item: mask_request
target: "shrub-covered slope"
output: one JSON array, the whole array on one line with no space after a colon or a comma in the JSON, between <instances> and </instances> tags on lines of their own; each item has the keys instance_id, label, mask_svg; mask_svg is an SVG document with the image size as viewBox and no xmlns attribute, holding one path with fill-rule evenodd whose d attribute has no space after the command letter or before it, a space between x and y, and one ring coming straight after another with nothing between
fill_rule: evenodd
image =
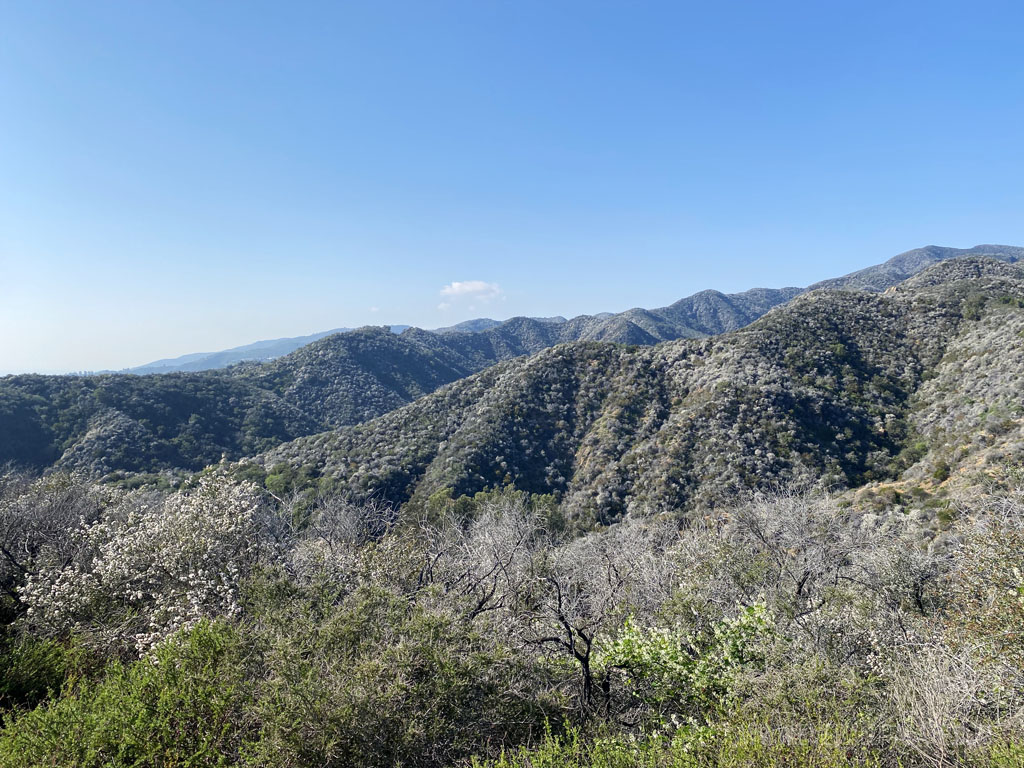
<instances>
[{"instance_id":1,"label":"shrub-covered slope","mask_svg":"<svg viewBox=\"0 0 1024 768\"><path fill-rule=\"evenodd\" d=\"M439 337L424 333L399 337L382 328L368 328L324 338L269 364L244 364L222 371L144 376L11 376L0 379L0 461L38 469L51 466L85 471L96 476L121 473L153 473L168 470L198 470L227 456L232 459L262 451L282 441L333 427L358 423L399 406L488 364L486 360L467 357L446 346Z\"/></svg>"},{"instance_id":2,"label":"shrub-covered slope","mask_svg":"<svg viewBox=\"0 0 1024 768\"><path fill-rule=\"evenodd\" d=\"M324 427L275 394L233 379L195 374L170 374L158 377L94 376L14 376L0 380L0 462L38 469L54 466L86 471L98 477L113 472L149 473L174 468L195 470L220 460L222 455L239 456Z\"/></svg>"},{"instance_id":3,"label":"shrub-covered slope","mask_svg":"<svg viewBox=\"0 0 1024 768\"><path fill-rule=\"evenodd\" d=\"M658 310L635 309L616 315L581 316L570 320L517 318L474 332L433 333L410 327L398 336L385 328L367 328L323 338L269 363L246 363L223 370L145 377L106 375L78 377L13 376L0 379L0 462L38 469L57 467L118 479L127 474L195 471L225 456L232 459L268 450L283 441L368 421L493 364L574 341L608 341L631 345L651 345L665 340L695 338L741 328L798 293L799 289L758 289L731 296L708 290ZM955 249L924 249L915 256L896 257L902 274L954 254ZM608 352L624 365L659 366L664 352ZM751 374L739 362L722 379L747 383ZM981 246L971 250L994 251L1004 260L1014 260L1017 249L1001 246ZM497 475L534 476L529 472L509 472L506 466ZM725 365L712 344L709 353L716 364ZM828 300L844 306L857 300L838 297ZM567 490L545 480L539 487ZM691 478L678 481L685 488L697 482ZM806 461L792 465L799 476ZM813 314L817 305L807 304L804 311ZM685 357L691 346L677 347ZM785 368L774 371L784 378Z\"/></svg>"},{"instance_id":4,"label":"shrub-covered slope","mask_svg":"<svg viewBox=\"0 0 1024 768\"><path fill-rule=\"evenodd\" d=\"M286 440L372 419L499 361L534 353L565 341L584 338L650 345L666 338L697 336L744 324L791 294L786 291L754 291L730 297L709 291L662 310L632 310L619 316L584 317L565 322L520 317L477 332L434 333L410 327L398 336L384 327L370 327L320 338L283 357L266 363L243 363L224 370L136 377L104 374L92 376L12 376L0 378L0 462L36 469L52 467L81 470L97 476L198 470L225 455L233 459L256 453Z\"/></svg>"},{"instance_id":5,"label":"shrub-covered slope","mask_svg":"<svg viewBox=\"0 0 1024 768\"><path fill-rule=\"evenodd\" d=\"M949 447L952 425L965 432L957 445L980 439L993 415L977 403L991 401L1011 415L998 422L1001 446L1021 429L1011 405L1013 384L1021 374L1021 338L1006 331L1024 323L1024 279L1016 267L991 260L973 259L942 263L886 294L819 291L804 295L740 331L717 337L633 348L587 343L561 345L527 359L501 364L361 426L291 441L258 458L271 473L283 463L359 497L382 496L396 503L421 502L446 487L458 495L509 484L530 492L558 494L572 514L608 523L630 510L684 508L717 503L739 490L771 484L820 482L841 488L897 477L905 471L945 461L958 465L978 458L972 446L958 452Z\"/></svg>"}]
</instances>

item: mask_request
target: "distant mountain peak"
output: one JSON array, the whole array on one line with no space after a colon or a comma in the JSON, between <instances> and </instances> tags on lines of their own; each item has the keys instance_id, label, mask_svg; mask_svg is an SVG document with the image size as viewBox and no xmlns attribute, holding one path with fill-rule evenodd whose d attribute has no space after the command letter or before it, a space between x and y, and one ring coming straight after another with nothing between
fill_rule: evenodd
<instances>
[{"instance_id":1,"label":"distant mountain peak","mask_svg":"<svg viewBox=\"0 0 1024 768\"><path fill-rule=\"evenodd\" d=\"M964 249L930 245L901 253L880 264L811 285L808 290L826 289L835 290L864 290L878 292L883 291L917 274L932 265L947 260L969 256L984 256L1011 263L1024 259L1024 247L987 244Z\"/></svg>"},{"instance_id":2,"label":"distant mountain peak","mask_svg":"<svg viewBox=\"0 0 1024 768\"><path fill-rule=\"evenodd\" d=\"M195 372L220 369L242 362L265 362L281 357L322 338L336 334L351 332L353 328L336 328L331 330L300 337L290 337L258 341L245 345L215 352L187 354L179 357L159 360L139 366L121 370L115 373L145 375L178 372ZM396 334L409 327L405 325L384 326ZM114 371L104 371L101 373L114 373Z\"/></svg>"}]
</instances>

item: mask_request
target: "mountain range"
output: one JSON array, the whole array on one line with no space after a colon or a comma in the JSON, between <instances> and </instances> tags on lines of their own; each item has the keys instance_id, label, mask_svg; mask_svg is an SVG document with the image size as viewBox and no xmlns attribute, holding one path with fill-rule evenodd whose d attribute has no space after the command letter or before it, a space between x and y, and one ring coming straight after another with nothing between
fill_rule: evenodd
<instances>
[{"instance_id":1,"label":"mountain range","mask_svg":"<svg viewBox=\"0 0 1024 768\"><path fill-rule=\"evenodd\" d=\"M995 280L998 266L1001 294L978 301L1016 301L1016 262L1024 249L980 245L970 250L923 248L814 289L756 289L731 296L707 290L660 309L577 317L488 321L475 330L366 327L324 336L270 362L244 362L221 370L142 376L10 376L0 379L0 460L40 470L55 468L81 471L108 481L134 483L177 479L215 462L257 455L263 472L303 473L308 481L405 502L423 500L445 487L467 492L508 481L532 492L557 493L581 508L614 515L637 506L708 498L752 484L768 473L800 481L827 476L846 486L899 475L915 426L907 420L909 399L921 389L934 360L924 350L946 348L933 337L941 328L955 344L965 300L948 286ZM902 274L942 262L983 265L984 278L930 270L886 293ZM948 306L926 334L915 313L923 300ZM741 448L756 438L764 447L749 456ZM672 476L646 489L656 475ZM941 288L924 285L939 274Z\"/></svg>"},{"instance_id":2,"label":"mountain range","mask_svg":"<svg viewBox=\"0 0 1024 768\"><path fill-rule=\"evenodd\" d=\"M144 365L117 371L116 373L143 375L178 372L194 372L224 368L241 362L252 361L268 361L288 354L312 342L331 335L350 332L353 328L338 328L305 336L258 341L249 344L215 352L186 354L178 357L158 360ZM404 326L390 326L393 332L400 333L408 327ZM115 373L115 371L103 371L100 373Z\"/></svg>"},{"instance_id":3,"label":"mountain range","mask_svg":"<svg viewBox=\"0 0 1024 768\"><path fill-rule=\"evenodd\" d=\"M1013 246L986 244L965 249L961 249L931 245L902 253L881 264L870 267L836 278L815 283L807 290L832 289L883 291L915 275L934 264L954 258L969 256L982 256L1011 263L1024 259L1024 248Z\"/></svg>"},{"instance_id":4,"label":"mountain range","mask_svg":"<svg viewBox=\"0 0 1024 768\"><path fill-rule=\"evenodd\" d=\"M910 481L924 496L951 475L973 472L1024 448L1024 410L1018 394L1024 371L1024 274L1018 266L975 256L938 264L885 292L814 290L771 312L744 329L706 339L685 339L644 348L582 342L554 347L529 358L499 364L368 423L287 442L255 459L273 483L299 476L323 490L423 507L438 492L466 495L509 484L532 494L555 494L569 514L588 523L608 524L631 512L714 507L737 493L776 483L849 488L880 481Z\"/></svg>"}]
</instances>

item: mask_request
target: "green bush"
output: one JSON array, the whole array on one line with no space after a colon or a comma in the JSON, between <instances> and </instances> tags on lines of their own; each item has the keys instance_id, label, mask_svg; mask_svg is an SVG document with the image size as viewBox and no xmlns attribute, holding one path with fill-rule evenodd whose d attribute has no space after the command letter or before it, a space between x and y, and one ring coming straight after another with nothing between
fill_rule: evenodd
<instances>
[{"instance_id":1,"label":"green bush","mask_svg":"<svg viewBox=\"0 0 1024 768\"><path fill-rule=\"evenodd\" d=\"M0 641L0 711L16 707L33 707L45 698L59 693L67 679L86 668L87 656L77 645L17 634Z\"/></svg>"},{"instance_id":2,"label":"green bush","mask_svg":"<svg viewBox=\"0 0 1024 768\"><path fill-rule=\"evenodd\" d=\"M0 734L0 765L13 768L45 765L106 768L134 766L227 766L235 763L246 734L247 709L251 704L252 677L247 669L245 648L237 631L228 625L210 621L173 637L148 657L128 665L115 661L99 681L82 680L59 696L33 709L8 717Z\"/></svg>"},{"instance_id":3,"label":"green bush","mask_svg":"<svg viewBox=\"0 0 1024 768\"><path fill-rule=\"evenodd\" d=\"M640 739L628 735L586 736L577 729L569 729L565 735L549 735L538 746L507 752L494 761L473 761L473 768L873 768L883 765L881 755L861 746L859 733L840 724L831 724L810 738L787 739L764 732L756 726L741 724L716 730L708 728L683 729L673 734Z\"/></svg>"},{"instance_id":4,"label":"green bush","mask_svg":"<svg viewBox=\"0 0 1024 768\"><path fill-rule=\"evenodd\" d=\"M267 619L266 682L256 714L264 725L250 758L255 764L279 766L439 766L467 757L483 745L518 743L551 713L515 689L523 671L514 657L488 642L458 618L426 610L381 589L363 588L322 617L296 599L286 611Z\"/></svg>"},{"instance_id":5,"label":"green bush","mask_svg":"<svg viewBox=\"0 0 1024 768\"><path fill-rule=\"evenodd\" d=\"M625 672L630 691L655 712L664 715L682 714L692 721L703 722L717 716L729 702L734 674L745 665L762 661L757 645L770 631L764 604L758 603L741 611L737 617L716 622L705 637L686 637L677 631L645 628L628 619L617 636L603 651L599 658L599 665Z\"/></svg>"}]
</instances>

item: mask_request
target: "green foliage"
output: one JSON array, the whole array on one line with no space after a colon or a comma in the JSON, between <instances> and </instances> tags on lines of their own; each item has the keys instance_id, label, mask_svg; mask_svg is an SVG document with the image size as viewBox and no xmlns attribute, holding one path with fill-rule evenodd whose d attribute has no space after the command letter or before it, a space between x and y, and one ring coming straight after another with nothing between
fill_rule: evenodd
<instances>
[{"instance_id":1,"label":"green foliage","mask_svg":"<svg viewBox=\"0 0 1024 768\"><path fill-rule=\"evenodd\" d=\"M704 728L683 728L671 736L656 736L639 739L622 734L589 736L576 729L571 729L564 735L550 735L538 746L510 751L494 761L474 761L473 768L880 768L885 764L879 754L863 746L863 733L842 723L830 724L810 737L789 740L763 731L754 724L741 723L719 730Z\"/></svg>"},{"instance_id":2,"label":"green foliage","mask_svg":"<svg viewBox=\"0 0 1024 768\"><path fill-rule=\"evenodd\" d=\"M703 637L686 637L678 630L656 629L639 626L631 619L627 619L617 636L603 649L597 661L600 666L625 671L629 690L661 716L681 714L696 723L710 722L719 716L731 701L733 676L742 666L764 660L758 648L770 631L765 605L758 603L743 609L736 617L718 621Z\"/></svg>"},{"instance_id":3,"label":"green foliage","mask_svg":"<svg viewBox=\"0 0 1024 768\"><path fill-rule=\"evenodd\" d=\"M0 711L13 708L32 707L47 697L59 695L66 681L88 670L89 658L83 650L73 643L62 643L21 633L11 633L0 642Z\"/></svg>"},{"instance_id":4,"label":"green foliage","mask_svg":"<svg viewBox=\"0 0 1024 768\"><path fill-rule=\"evenodd\" d=\"M983 294L976 293L969 296L962 305L962 315L964 319L976 321L981 319L983 311L988 301L988 297Z\"/></svg>"},{"instance_id":5,"label":"green foliage","mask_svg":"<svg viewBox=\"0 0 1024 768\"><path fill-rule=\"evenodd\" d=\"M153 655L131 664L113 663L99 681L80 680L55 699L9 718L0 732L0 764L13 768L45 765L106 768L137 766L226 766L235 764L246 732L246 708L251 705L252 680L239 633L221 622L205 623L157 648Z\"/></svg>"},{"instance_id":6,"label":"green foliage","mask_svg":"<svg viewBox=\"0 0 1024 768\"><path fill-rule=\"evenodd\" d=\"M439 489L429 496L424 506L427 521L438 522L448 517L458 520L467 521L476 518L482 510L493 504L504 502L523 505L533 513L539 515L547 530L557 533L565 529L565 521L560 509L558 497L553 494L531 494L515 489L511 484L499 488L479 491L471 496L465 495L454 498L452 489L448 487Z\"/></svg>"},{"instance_id":7,"label":"green foliage","mask_svg":"<svg viewBox=\"0 0 1024 768\"><path fill-rule=\"evenodd\" d=\"M1017 768L1024 764L1024 742L1007 741L990 747L989 754L976 761L979 766L986 765L992 768Z\"/></svg>"},{"instance_id":8,"label":"green foliage","mask_svg":"<svg viewBox=\"0 0 1024 768\"><path fill-rule=\"evenodd\" d=\"M517 697L512 686L519 669L514 659L454 618L420 608L390 593L367 587L316 619L294 601L266 619L272 628L268 641L266 680L255 713L262 724L259 741L252 748L252 759L259 764L281 766L343 765L390 766L399 764L440 765L468 756L481 743L515 743L542 722L547 712L539 703Z\"/></svg>"}]
</instances>

